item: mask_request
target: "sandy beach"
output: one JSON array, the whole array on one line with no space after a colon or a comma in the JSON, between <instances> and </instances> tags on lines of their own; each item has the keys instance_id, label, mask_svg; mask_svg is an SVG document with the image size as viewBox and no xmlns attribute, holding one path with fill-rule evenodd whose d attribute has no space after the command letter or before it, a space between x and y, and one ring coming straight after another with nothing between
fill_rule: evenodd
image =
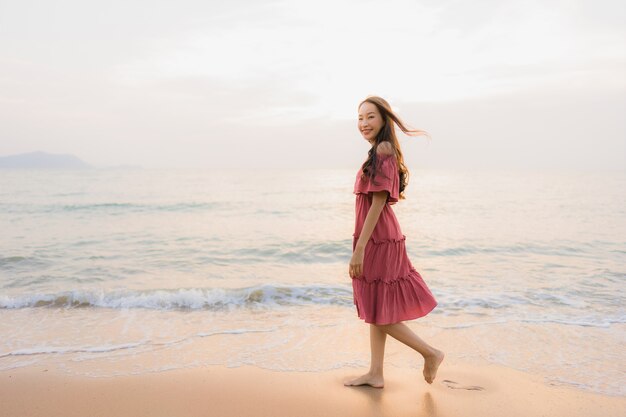
<instances>
[{"instance_id":1,"label":"sandy beach","mask_svg":"<svg viewBox=\"0 0 626 417\"><path fill-rule=\"evenodd\" d=\"M360 373L360 369L346 368L321 372L277 372L249 366L230 368L220 366L175 370L149 374L96 378L64 374L44 365L0 372L0 413L2 417L69 416L241 416L269 417L296 416L306 417L321 416L430 416L498 416L519 417L546 416L622 417L626 411L626 399L590 393L575 389L549 386L539 377L500 366L483 366L457 365L446 367L444 362L432 386L426 383L419 372L392 367L386 370L384 389L365 387L343 387L344 379Z\"/></svg>"}]
</instances>

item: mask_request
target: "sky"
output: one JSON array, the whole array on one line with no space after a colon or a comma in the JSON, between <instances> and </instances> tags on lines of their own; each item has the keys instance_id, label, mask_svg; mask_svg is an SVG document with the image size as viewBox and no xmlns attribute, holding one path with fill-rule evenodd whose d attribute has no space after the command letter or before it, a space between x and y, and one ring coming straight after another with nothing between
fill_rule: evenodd
<instances>
[{"instance_id":1,"label":"sky","mask_svg":"<svg viewBox=\"0 0 626 417\"><path fill-rule=\"evenodd\" d=\"M431 137L409 137L396 130L408 168L477 169L485 168L626 170L626 1L479 0L475 1L299 1L231 0L227 1L53 1L0 1L0 156L35 151L73 154L95 166L137 165L149 168L352 168L364 161L369 145L357 130L358 103L370 94L385 98L409 126L429 132Z\"/></svg>"}]
</instances>

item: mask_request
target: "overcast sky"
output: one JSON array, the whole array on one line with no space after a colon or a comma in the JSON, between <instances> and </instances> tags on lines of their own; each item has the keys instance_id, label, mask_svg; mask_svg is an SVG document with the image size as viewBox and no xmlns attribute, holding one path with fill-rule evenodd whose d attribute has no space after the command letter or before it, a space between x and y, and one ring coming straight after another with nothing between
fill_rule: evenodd
<instances>
[{"instance_id":1,"label":"overcast sky","mask_svg":"<svg viewBox=\"0 0 626 417\"><path fill-rule=\"evenodd\" d=\"M54 153L71 153L96 166L132 164L148 167L353 167L362 161L369 146L356 129L358 102L372 93L386 98L410 126L430 131L432 138L399 136L409 168L485 167L626 169L626 1L363 1L165 1L110 0L106 2L0 0L0 156L38 150Z\"/></svg>"}]
</instances>

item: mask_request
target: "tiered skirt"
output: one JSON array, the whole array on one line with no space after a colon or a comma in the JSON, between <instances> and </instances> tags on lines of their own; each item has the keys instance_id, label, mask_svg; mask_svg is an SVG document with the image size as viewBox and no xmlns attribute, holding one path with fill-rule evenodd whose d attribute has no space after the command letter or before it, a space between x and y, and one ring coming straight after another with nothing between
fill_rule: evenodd
<instances>
[{"instance_id":1,"label":"tiered skirt","mask_svg":"<svg viewBox=\"0 0 626 417\"><path fill-rule=\"evenodd\" d=\"M381 240L370 238L365 249L362 275L352 278L354 301L358 316L367 323L378 324L390 324L425 316L435 308L437 302L420 274L413 266L408 258L405 245L406 235L400 237ZM354 236L353 250L358 240L358 236Z\"/></svg>"}]
</instances>

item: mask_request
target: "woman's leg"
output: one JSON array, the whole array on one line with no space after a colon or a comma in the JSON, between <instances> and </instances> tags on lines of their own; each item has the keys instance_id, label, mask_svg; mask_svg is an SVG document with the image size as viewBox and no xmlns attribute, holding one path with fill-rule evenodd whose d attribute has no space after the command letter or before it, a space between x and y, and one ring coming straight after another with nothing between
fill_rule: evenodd
<instances>
[{"instance_id":1,"label":"woman's leg","mask_svg":"<svg viewBox=\"0 0 626 417\"><path fill-rule=\"evenodd\" d=\"M345 386L370 385L377 388L382 388L384 385L383 371L384 353L386 339L387 333L385 332L376 325L370 323L370 337L371 359L371 363L369 372L357 378L351 380L344 383Z\"/></svg>"},{"instance_id":2,"label":"woman's leg","mask_svg":"<svg viewBox=\"0 0 626 417\"><path fill-rule=\"evenodd\" d=\"M370 324L370 339L371 357L370 374L377 376L383 377L383 371L384 353L387 334L377 326L373 324Z\"/></svg>"},{"instance_id":3,"label":"woman's leg","mask_svg":"<svg viewBox=\"0 0 626 417\"><path fill-rule=\"evenodd\" d=\"M438 367L443 360L445 355L443 352L429 345L415 334L406 324L400 322L398 323L383 325L379 325L380 329L394 338L417 351L423 356L425 360L423 374L426 381L430 384L435 379Z\"/></svg>"}]
</instances>

